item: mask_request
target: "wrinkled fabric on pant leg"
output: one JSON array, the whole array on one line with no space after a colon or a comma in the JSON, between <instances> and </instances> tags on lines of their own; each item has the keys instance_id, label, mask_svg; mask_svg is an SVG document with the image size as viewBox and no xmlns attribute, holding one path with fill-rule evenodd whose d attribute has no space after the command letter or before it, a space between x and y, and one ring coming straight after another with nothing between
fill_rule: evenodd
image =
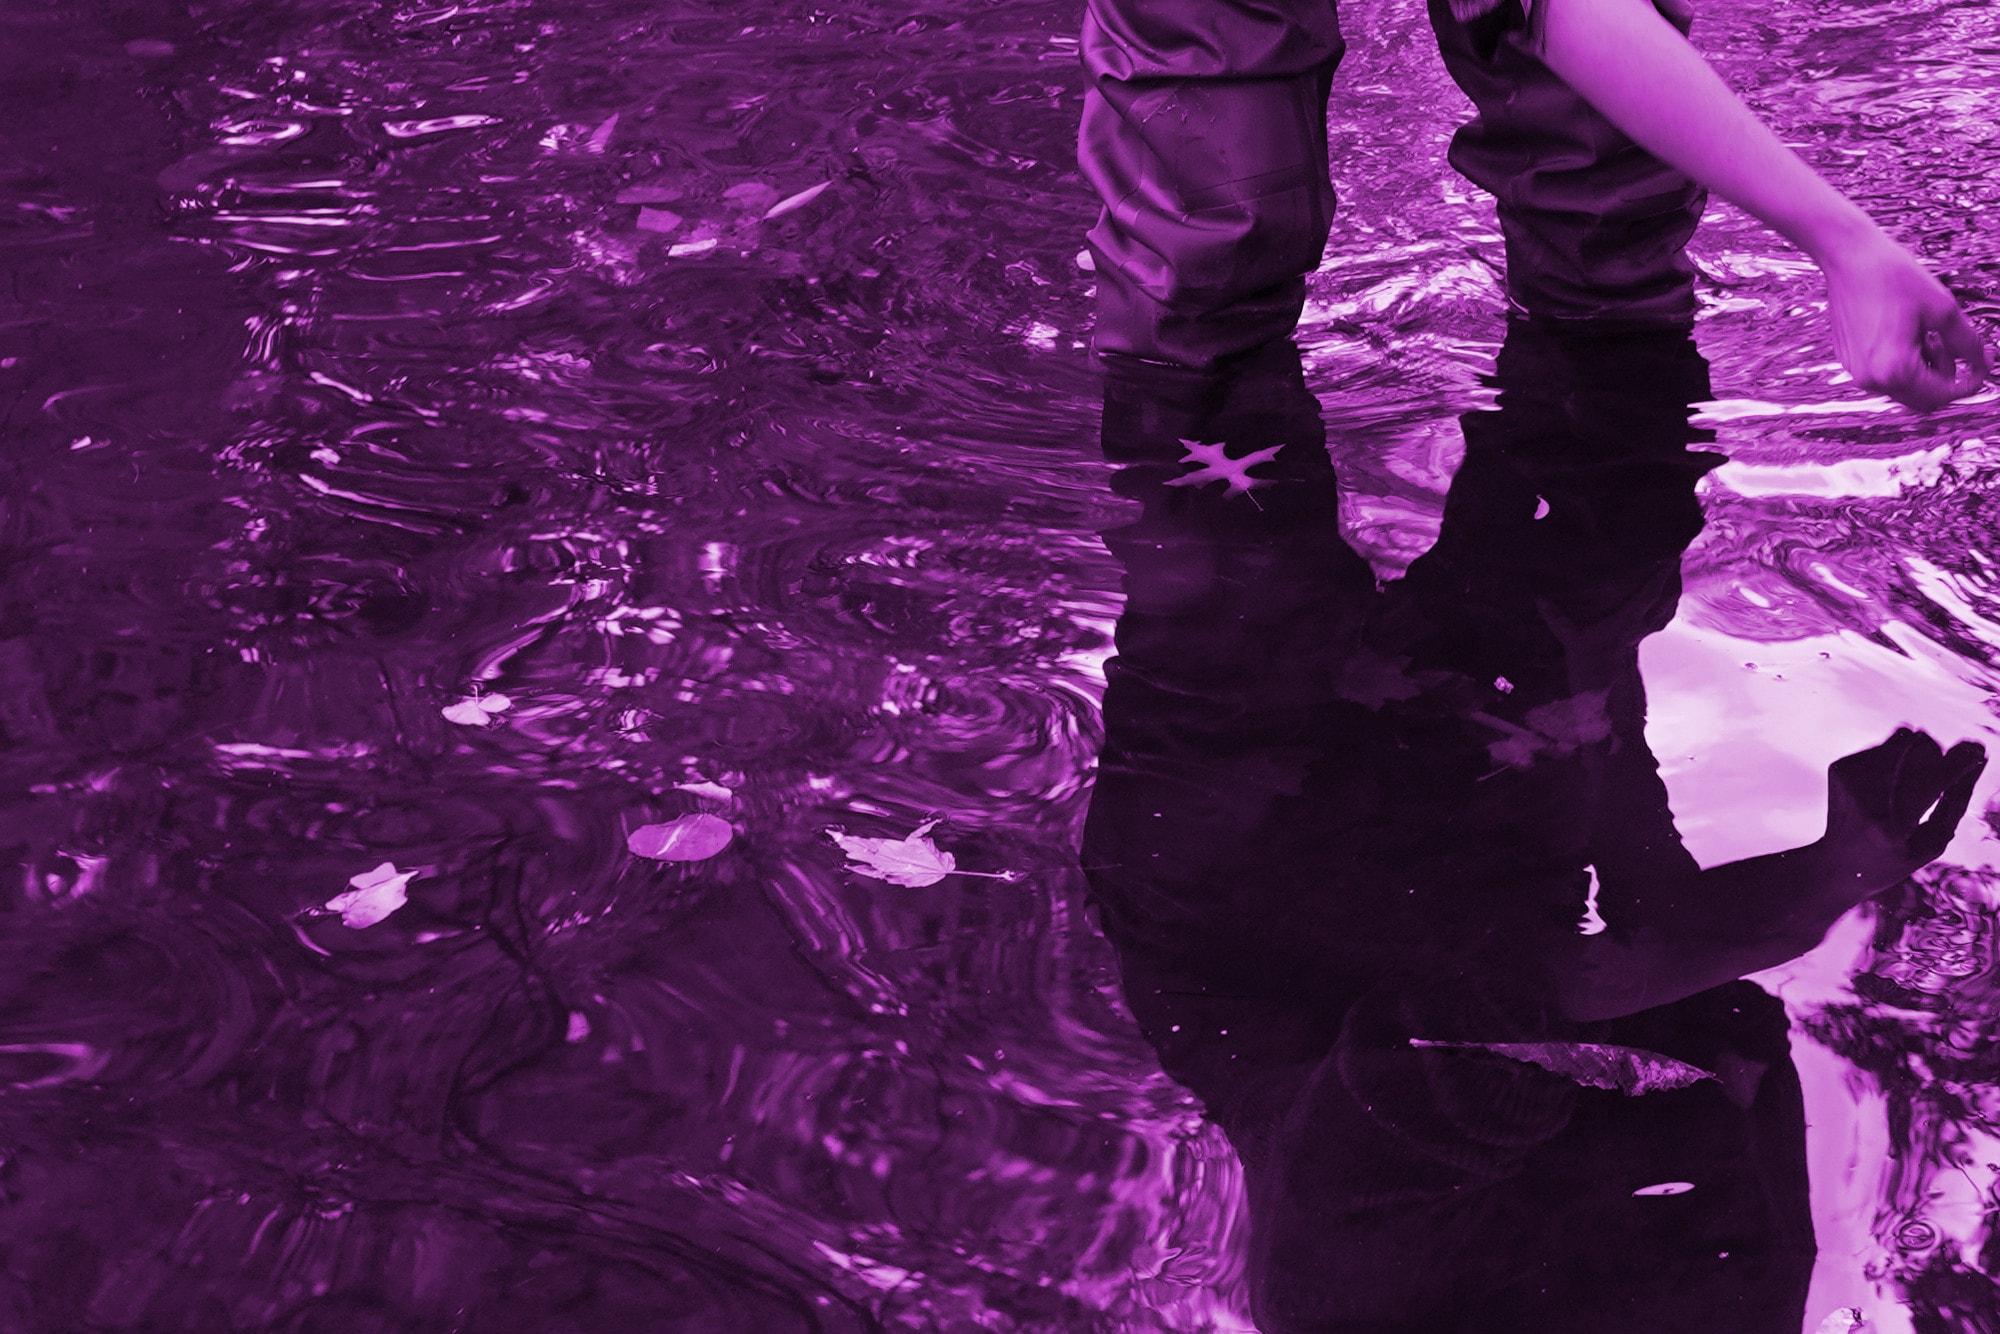
<instances>
[{"instance_id":1,"label":"wrinkled fabric on pant leg","mask_svg":"<svg viewBox=\"0 0 2000 1334\"><path fill-rule=\"evenodd\" d=\"M1079 141L1079 164L1105 206L1087 237L1098 275L1096 350L1203 369L1292 333L1304 304L1304 275L1318 268L1336 204L1328 166L1326 111L1332 76L1345 50L1333 0L1087 0L1081 52L1088 82Z\"/></svg>"},{"instance_id":2,"label":"wrinkled fabric on pant leg","mask_svg":"<svg viewBox=\"0 0 2000 1334\"><path fill-rule=\"evenodd\" d=\"M1699 223L1708 195L1703 188L1629 139L1541 62L1517 0L1507 0L1494 14L1467 24L1454 19L1447 0L1429 0L1429 14L1448 73L1477 107L1477 118L1456 131L1447 157L1453 169L1496 198L1505 243L1508 297L1515 309L1532 317L1614 319L1644 324L1691 323L1696 307L1693 266L1682 251ZM1691 26L1684 7L1668 4L1660 10L1685 36Z\"/></svg>"}]
</instances>

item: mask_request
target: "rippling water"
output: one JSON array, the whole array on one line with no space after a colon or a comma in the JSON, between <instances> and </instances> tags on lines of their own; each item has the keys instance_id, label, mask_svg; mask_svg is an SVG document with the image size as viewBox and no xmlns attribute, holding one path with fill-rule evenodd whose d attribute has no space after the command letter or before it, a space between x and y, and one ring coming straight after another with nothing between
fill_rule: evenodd
<instances>
[{"instance_id":1,"label":"rippling water","mask_svg":"<svg viewBox=\"0 0 2000 1334\"><path fill-rule=\"evenodd\" d=\"M0 1014L0 1329L1247 1331L1238 1159L1133 1026L1076 864L1121 576L1098 533L1131 515L1101 454L1081 235L1097 211L1074 167L1080 6L663 4L12 3L0 8L0 241L11 282L1 317L0 862ZM1908 721L1947 739L1993 733L2000 599L1990 547L1993 391L1920 419L1841 384L1808 265L1720 205L1697 241L1716 451L1677 615L1641 649L1657 753L1683 837L1704 866L1816 836L1828 763ZM1940 866L1777 975L1808 1097L1819 1262L1807 1318L1854 1305L1882 1331L1993 1327L1993 1285L1993 832L1975 815ZM1464 109L1415 6L1352 4L1332 130L1342 209L1298 339L1340 471L1342 533L1387 578L1431 545L1502 335L1493 210L1442 162ZM1705 13L1696 40L1789 139L1991 318L2000 245L1985 214L1997 60L1979 6ZM863 876L829 834L901 839L927 822L962 872L914 886ZM702 812L729 822L730 845L698 861L635 856L630 834ZM367 926L326 905L384 862L408 901Z\"/></svg>"}]
</instances>

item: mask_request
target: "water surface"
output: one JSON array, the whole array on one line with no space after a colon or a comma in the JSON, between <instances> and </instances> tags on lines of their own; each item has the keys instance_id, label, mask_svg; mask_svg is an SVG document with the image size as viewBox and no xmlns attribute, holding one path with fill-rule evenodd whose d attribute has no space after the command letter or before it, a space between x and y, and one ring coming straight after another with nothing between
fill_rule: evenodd
<instances>
[{"instance_id":1,"label":"water surface","mask_svg":"<svg viewBox=\"0 0 2000 1334\"><path fill-rule=\"evenodd\" d=\"M1241 1171L1225 1139L1134 1028L1075 864L1121 577L1098 533L1131 515L1099 450L1100 381L1086 354L1092 277L1075 258L1096 209L1075 169L1078 5L373 4L22 4L0 13L4 105L0 669L5 1098L0 1328L35 1330L1246 1330ZM1707 865L1816 835L1827 763L1910 721L1947 740L1994 731L1991 393L1925 419L1854 394L1830 356L1817 278L1784 244L1720 205L1697 240L1717 451L1676 617L1641 649L1655 751L1687 846ZM1990 1322L1993 844L1982 790L1947 863L1778 977L1809 1099L1819 1260L1807 1321L1853 1305L1885 1332ZM1332 129L1342 210L1298 340L1339 474L1341 535L1390 580L1431 544L1502 334L1492 209L1442 162L1464 111L1416 8L1353 4ZM1975 5L1809 9L1705 13L1696 41L1799 148L1990 317L1999 246L1984 215L1995 59ZM827 833L901 838L929 819L963 874L909 887L859 875ZM634 857L629 832L700 812L733 826L730 846L698 862ZM354 927L324 905L382 862L415 874L393 915ZM483 725L444 711L500 695Z\"/></svg>"}]
</instances>

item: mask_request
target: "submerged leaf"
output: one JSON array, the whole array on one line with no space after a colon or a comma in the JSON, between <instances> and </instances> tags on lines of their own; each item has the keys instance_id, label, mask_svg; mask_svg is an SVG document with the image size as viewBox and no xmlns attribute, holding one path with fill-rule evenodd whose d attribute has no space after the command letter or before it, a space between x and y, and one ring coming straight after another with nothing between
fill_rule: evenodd
<instances>
[{"instance_id":1,"label":"submerged leaf","mask_svg":"<svg viewBox=\"0 0 2000 1334\"><path fill-rule=\"evenodd\" d=\"M762 219L767 220L778 217L802 207L814 199L831 185L831 180L813 186L780 200L763 213Z\"/></svg>"},{"instance_id":2,"label":"submerged leaf","mask_svg":"<svg viewBox=\"0 0 2000 1334\"><path fill-rule=\"evenodd\" d=\"M1536 1065L1584 1085L1619 1090L1629 1096L1681 1088L1717 1077L1714 1073L1651 1051L1607 1044L1581 1043L1493 1043L1437 1041L1410 1039L1410 1046L1481 1049Z\"/></svg>"},{"instance_id":3,"label":"submerged leaf","mask_svg":"<svg viewBox=\"0 0 2000 1334\"><path fill-rule=\"evenodd\" d=\"M335 896L324 904L325 910L340 913L343 925L351 929L365 929L388 917L407 902L406 884L418 874L416 870L398 872L392 862L385 862L374 869L349 878L350 890Z\"/></svg>"},{"instance_id":4,"label":"submerged leaf","mask_svg":"<svg viewBox=\"0 0 2000 1334\"><path fill-rule=\"evenodd\" d=\"M660 233L668 233L677 229L683 222L682 216L669 210L642 206L639 211L637 225L640 229Z\"/></svg>"},{"instance_id":5,"label":"submerged leaf","mask_svg":"<svg viewBox=\"0 0 2000 1334\"><path fill-rule=\"evenodd\" d=\"M728 821L707 813L696 813L670 821L642 826L631 831L627 838L628 849L635 855L655 860L670 861L698 861L714 856L725 848L733 838L734 828Z\"/></svg>"},{"instance_id":6,"label":"submerged leaf","mask_svg":"<svg viewBox=\"0 0 2000 1334\"><path fill-rule=\"evenodd\" d=\"M835 829L825 831L847 854L851 868L865 875L908 887L924 887L935 883L956 870L954 854L939 850L927 834L939 821L932 819L921 824L906 838L894 839L851 836Z\"/></svg>"}]
</instances>

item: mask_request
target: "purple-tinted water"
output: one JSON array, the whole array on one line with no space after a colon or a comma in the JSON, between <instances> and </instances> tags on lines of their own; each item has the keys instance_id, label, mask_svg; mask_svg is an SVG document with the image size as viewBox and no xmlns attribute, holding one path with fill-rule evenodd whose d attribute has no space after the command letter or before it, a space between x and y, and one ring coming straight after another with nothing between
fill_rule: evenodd
<instances>
[{"instance_id":1,"label":"purple-tinted water","mask_svg":"<svg viewBox=\"0 0 2000 1334\"><path fill-rule=\"evenodd\" d=\"M0 605L0 903L1 1330L1246 1330L1241 1173L1229 1145L1135 1030L1075 866L1121 574L1097 534L1129 513L1098 450L1099 380L1084 351L1092 280L1075 259L1096 206L1074 169L1079 5L445 4L10 4L0 8L4 590ZM1717 449L1677 616L1641 649L1656 753L1685 843L1706 866L1815 837L1828 763L1910 721L1947 741L1991 733L2000 600L1990 563L1991 392L1920 419L1841 386L1807 264L1720 205L1698 240ZM1942 868L1777 975L1806 1089L1819 1254L1806 1328L1850 1306L1891 1332L1942 1306L1990 1314L1993 844L1987 778ZM1351 4L1332 133L1343 208L1299 338L1340 469L1342 532L1387 577L1430 545L1502 332L1492 209L1442 162L1463 113L1417 8ZM1996 54L1976 5L1818 10L1791 4L1700 18L1695 39L1778 128L1990 318L1999 248L1984 217ZM874 879L830 836L901 838L936 817L927 836L967 874ZM635 855L632 832L706 813L731 825L729 846L693 861ZM329 909L358 876L384 917Z\"/></svg>"}]
</instances>

